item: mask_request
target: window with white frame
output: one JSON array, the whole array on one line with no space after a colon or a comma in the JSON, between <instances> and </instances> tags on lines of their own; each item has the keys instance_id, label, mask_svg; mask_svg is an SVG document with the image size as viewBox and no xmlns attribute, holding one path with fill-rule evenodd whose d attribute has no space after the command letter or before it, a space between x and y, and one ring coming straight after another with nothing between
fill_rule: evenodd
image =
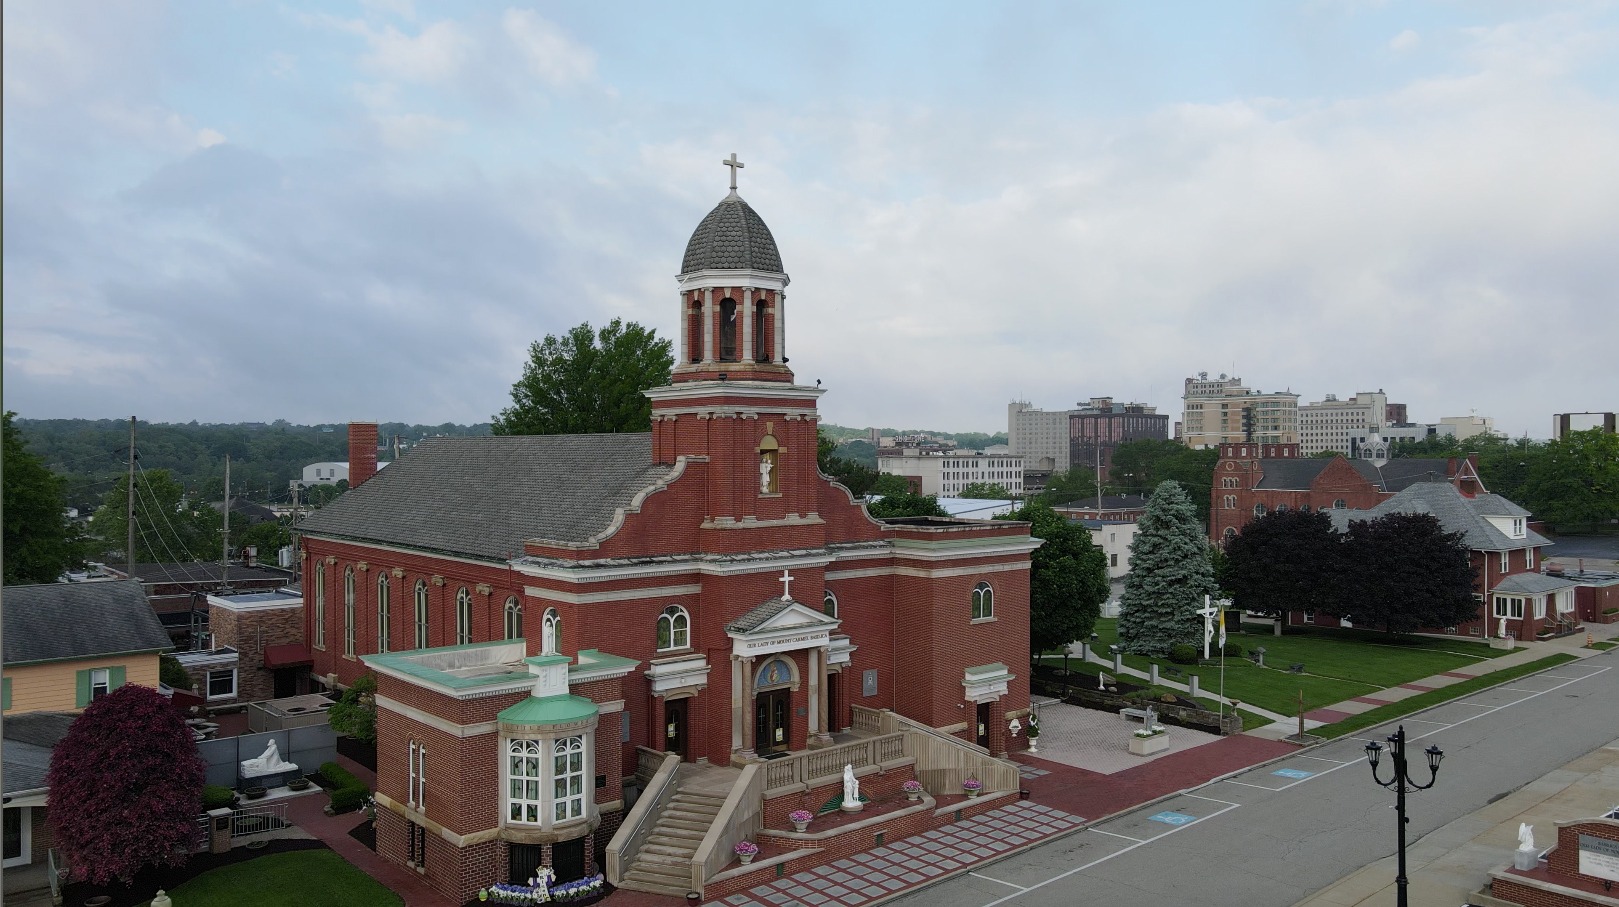
<instances>
[{"instance_id":1,"label":"window with white frame","mask_svg":"<svg viewBox=\"0 0 1619 907\"><path fill-rule=\"evenodd\" d=\"M540 824L544 804L542 794L544 756L541 741L513 739L508 742L508 822Z\"/></svg>"},{"instance_id":2,"label":"window with white frame","mask_svg":"<svg viewBox=\"0 0 1619 907\"><path fill-rule=\"evenodd\" d=\"M1500 571L1504 572L1510 569L1510 551L1504 550L1499 553L1499 567Z\"/></svg>"},{"instance_id":3,"label":"window with white frame","mask_svg":"<svg viewBox=\"0 0 1619 907\"><path fill-rule=\"evenodd\" d=\"M1255 517L1261 517L1265 516L1267 512L1267 506L1263 503L1257 503L1254 505L1253 512Z\"/></svg>"},{"instance_id":4,"label":"window with white frame","mask_svg":"<svg viewBox=\"0 0 1619 907\"><path fill-rule=\"evenodd\" d=\"M690 619L684 608L672 604L664 610L657 621L657 647L659 651L687 648L689 644Z\"/></svg>"},{"instance_id":5,"label":"window with white frame","mask_svg":"<svg viewBox=\"0 0 1619 907\"><path fill-rule=\"evenodd\" d=\"M1335 499L1332 505L1333 509L1346 509L1347 505L1345 499Z\"/></svg>"},{"instance_id":6,"label":"window with white frame","mask_svg":"<svg viewBox=\"0 0 1619 907\"><path fill-rule=\"evenodd\" d=\"M388 653L391 627L390 583L386 573L378 576L377 589L377 652L382 653Z\"/></svg>"},{"instance_id":7,"label":"window with white frame","mask_svg":"<svg viewBox=\"0 0 1619 907\"><path fill-rule=\"evenodd\" d=\"M836 596L830 589L826 589L823 595L823 612L830 617L836 619L838 615L838 602Z\"/></svg>"},{"instance_id":8,"label":"window with white frame","mask_svg":"<svg viewBox=\"0 0 1619 907\"><path fill-rule=\"evenodd\" d=\"M223 669L209 671L207 675L207 697L211 700L217 699L234 698L237 693L237 669Z\"/></svg>"},{"instance_id":9,"label":"window with white frame","mask_svg":"<svg viewBox=\"0 0 1619 907\"><path fill-rule=\"evenodd\" d=\"M994 606L993 599L993 590L987 582L979 582L973 590L971 598L971 619L976 620L992 618Z\"/></svg>"},{"instance_id":10,"label":"window with white frame","mask_svg":"<svg viewBox=\"0 0 1619 907\"><path fill-rule=\"evenodd\" d=\"M1315 621L1315 611L1312 609L1306 609L1303 612L1302 622L1306 624L1313 624Z\"/></svg>"},{"instance_id":11,"label":"window with white frame","mask_svg":"<svg viewBox=\"0 0 1619 907\"><path fill-rule=\"evenodd\" d=\"M560 654L561 644L561 627L562 623L559 611L554 608L548 608L542 617L542 655L553 655Z\"/></svg>"},{"instance_id":12,"label":"window with white frame","mask_svg":"<svg viewBox=\"0 0 1619 907\"><path fill-rule=\"evenodd\" d=\"M504 637L508 640L523 638L523 615L521 601L515 596L511 596L506 599L504 610Z\"/></svg>"},{"instance_id":13,"label":"window with white frame","mask_svg":"<svg viewBox=\"0 0 1619 907\"><path fill-rule=\"evenodd\" d=\"M457 593L456 600L457 626L457 644L462 645L470 644L472 640L472 627L473 619L471 594L466 587L460 587Z\"/></svg>"},{"instance_id":14,"label":"window with white frame","mask_svg":"<svg viewBox=\"0 0 1619 907\"><path fill-rule=\"evenodd\" d=\"M351 657L355 654L355 584L354 571L352 567L346 567L344 577L344 655Z\"/></svg>"},{"instance_id":15,"label":"window with white frame","mask_svg":"<svg viewBox=\"0 0 1619 907\"><path fill-rule=\"evenodd\" d=\"M89 675L90 699L93 701L107 695L111 692L110 681L110 670L105 668L90 669Z\"/></svg>"},{"instance_id":16,"label":"window with white frame","mask_svg":"<svg viewBox=\"0 0 1619 907\"><path fill-rule=\"evenodd\" d=\"M1574 610L1574 603L1573 594L1568 590L1563 590L1555 593L1556 603L1556 609L1559 614L1570 612Z\"/></svg>"},{"instance_id":17,"label":"window with white frame","mask_svg":"<svg viewBox=\"0 0 1619 907\"><path fill-rule=\"evenodd\" d=\"M429 643L429 595L427 581L419 579L416 584L414 597L415 609L415 648L420 649L427 648Z\"/></svg>"},{"instance_id":18,"label":"window with white frame","mask_svg":"<svg viewBox=\"0 0 1619 907\"><path fill-rule=\"evenodd\" d=\"M1497 618L1522 619L1524 615L1524 601L1522 597L1497 595L1494 599L1494 616Z\"/></svg>"},{"instance_id":19,"label":"window with white frame","mask_svg":"<svg viewBox=\"0 0 1619 907\"><path fill-rule=\"evenodd\" d=\"M553 821L564 821L582 817L585 813L585 795L584 736L572 736L557 740L553 746Z\"/></svg>"},{"instance_id":20,"label":"window with white frame","mask_svg":"<svg viewBox=\"0 0 1619 907\"><path fill-rule=\"evenodd\" d=\"M1544 619L1546 616L1546 598L1543 596L1533 596L1533 614L1536 619Z\"/></svg>"},{"instance_id":21,"label":"window with white frame","mask_svg":"<svg viewBox=\"0 0 1619 907\"><path fill-rule=\"evenodd\" d=\"M427 749L423 743L411 740L408 748L409 767L407 787L407 805L423 811L425 807Z\"/></svg>"},{"instance_id":22,"label":"window with white frame","mask_svg":"<svg viewBox=\"0 0 1619 907\"><path fill-rule=\"evenodd\" d=\"M1511 524L1511 538L1526 538L1526 524L1524 518L1513 518Z\"/></svg>"},{"instance_id":23,"label":"window with white frame","mask_svg":"<svg viewBox=\"0 0 1619 907\"><path fill-rule=\"evenodd\" d=\"M1536 553L1534 548L1527 548L1525 551L1525 564L1527 568L1531 570L1535 569L1535 555Z\"/></svg>"},{"instance_id":24,"label":"window with white frame","mask_svg":"<svg viewBox=\"0 0 1619 907\"><path fill-rule=\"evenodd\" d=\"M318 649L325 649L325 612L326 608L325 583L325 571L323 563L317 563L314 576L315 594L314 625L314 647Z\"/></svg>"}]
</instances>

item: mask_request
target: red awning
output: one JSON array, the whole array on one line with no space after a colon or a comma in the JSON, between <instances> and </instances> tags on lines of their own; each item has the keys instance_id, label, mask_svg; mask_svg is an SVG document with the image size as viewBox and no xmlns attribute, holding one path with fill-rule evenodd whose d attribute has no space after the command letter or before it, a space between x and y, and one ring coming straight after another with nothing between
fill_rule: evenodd
<instances>
[{"instance_id":1,"label":"red awning","mask_svg":"<svg viewBox=\"0 0 1619 907\"><path fill-rule=\"evenodd\" d=\"M309 650L302 644L280 644L266 647L263 654L264 667L268 669L274 669L312 664L312 656Z\"/></svg>"}]
</instances>

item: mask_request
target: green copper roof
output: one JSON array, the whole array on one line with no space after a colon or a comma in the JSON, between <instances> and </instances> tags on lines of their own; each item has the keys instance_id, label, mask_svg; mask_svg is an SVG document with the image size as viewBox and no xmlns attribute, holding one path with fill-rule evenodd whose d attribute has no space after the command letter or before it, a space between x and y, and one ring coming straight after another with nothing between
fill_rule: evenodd
<instances>
[{"instance_id":1,"label":"green copper roof","mask_svg":"<svg viewBox=\"0 0 1619 907\"><path fill-rule=\"evenodd\" d=\"M540 725L557 724L582 721L598 714L598 708L595 703L582 697L567 695L561 695L542 698L530 697L501 711L498 716L500 722L513 724Z\"/></svg>"},{"instance_id":2,"label":"green copper roof","mask_svg":"<svg viewBox=\"0 0 1619 907\"><path fill-rule=\"evenodd\" d=\"M598 672L608 673L615 672L627 673L639 665L639 661L610 654L594 649L588 649L577 652L578 663L570 666L570 676L594 674Z\"/></svg>"}]
</instances>

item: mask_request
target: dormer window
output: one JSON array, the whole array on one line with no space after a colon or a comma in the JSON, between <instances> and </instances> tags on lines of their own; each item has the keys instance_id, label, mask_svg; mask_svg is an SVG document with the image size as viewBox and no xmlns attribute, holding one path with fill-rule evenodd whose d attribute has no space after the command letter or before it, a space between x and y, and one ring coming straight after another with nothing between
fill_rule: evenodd
<instances>
[{"instance_id":1,"label":"dormer window","mask_svg":"<svg viewBox=\"0 0 1619 907\"><path fill-rule=\"evenodd\" d=\"M1522 518L1514 518L1511 523L1511 537L1517 539L1526 538L1526 521Z\"/></svg>"}]
</instances>

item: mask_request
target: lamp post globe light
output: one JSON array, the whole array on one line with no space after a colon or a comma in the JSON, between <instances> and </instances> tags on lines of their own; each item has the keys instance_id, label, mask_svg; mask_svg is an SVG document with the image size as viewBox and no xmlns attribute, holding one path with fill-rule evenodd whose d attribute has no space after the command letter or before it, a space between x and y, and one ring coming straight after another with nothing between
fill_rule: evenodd
<instances>
[{"instance_id":1,"label":"lamp post globe light","mask_svg":"<svg viewBox=\"0 0 1619 907\"><path fill-rule=\"evenodd\" d=\"M1424 752L1430 772L1430 780L1426 783L1417 783L1410 777L1406 751L1406 732L1401 724L1396 733L1386 738L1391 759L1392 777L1386 781L1380 776L1379 767L1385 745L1374 740L1366 744L1365 753L1377 784L1396 791L1396 801L1398 844L1397 907L1408 907L1406 860L1406 793L1430 789L1436 783L1437 771L1445 753L1436 745L1431 745Z\"/></svg>"}]
</instances>

